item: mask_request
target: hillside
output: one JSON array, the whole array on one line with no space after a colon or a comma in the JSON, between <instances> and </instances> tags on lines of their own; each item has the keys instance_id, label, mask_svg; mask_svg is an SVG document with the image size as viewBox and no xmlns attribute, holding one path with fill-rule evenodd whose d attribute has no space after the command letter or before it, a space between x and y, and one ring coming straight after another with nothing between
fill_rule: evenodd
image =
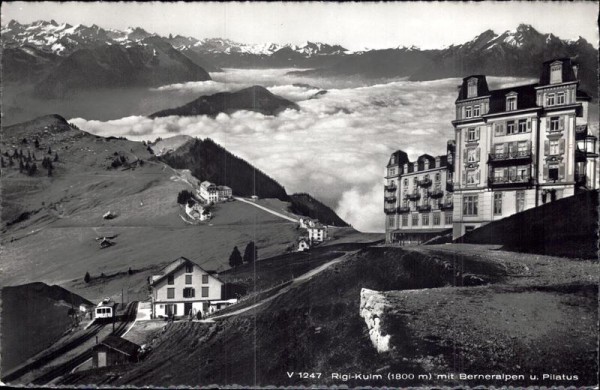
<instances>
[{"instance_id":1,"label":"hillside","mask_svg":"<svg viewBox=\"0 0 600 390\"><path fill-rule=\"evenodd\" d=\"M290 211L295 214L306 216L314 219L318 219L321 222L330 225L344 227L349 226L346 222L339 217L332 209L320 202L309 194L303 193L295 193L295 194L290 195L291 206L290 204Z\"/></svg>"},{"instance_id":2,"label":"hillside","mask_svg":"<svg viewBox=\"0 0 600 390\"><path fill-rule=\"evenodd\" d=\"M232 188L234 195L248 197L254 195L264 198L276 198L286 201L288 197L283 187L273 179L244 160L234 155L210 139L194 139L187 142L174 151L160 156L160 160L177 169L189 169L193 175L201 181L207 180L220 185L226 185Z\"/></svg>"},{"instance_id":3,"label":"hillside","mask_svg":"<svg viewBox=\"0 0 600 390\"><path fill-rule=\"evenodd\" d=\"M159 111L150 115L150 118L164 117L169 116L187 116L206 115L214 118L220 113L225 113L230 114L240 110L245 110L258 112L267 115L276 115L280 112L288 108L299 110L299 105L273 94L265 88L260 86L254 86L234 92L224 92L218 93L208 96L202 96L195 100L182 106Z\"/></svg>"},{"instance_id":4,"label":"hillside","mask_svg":"<svg viewBox=\"0 0 600 390\"><path fill-rule=\"evenodd\" d=\"M207 72L184 55L156 36L143 39L140 44L131 46L110 45L106 44L77 50L60 62L58 66L52 69L44 79L36 85L35 92L46 97L62 97L77 91L98 88L126 87L143 86L154 87L166 84L188 81L202 81L211 79Z\"/></svg>"},{"instance_id":5,"label":"hillside","mask_svg":"<svg viewBox=\"0 0 600 390\"><path fill-rule=\"evenodd\" d=\"M188 257L208 268L220 271L229 268L228 257L234 245L242 247L253 239L264 257L282 253L297 236L294 224L240 202L221 203L213 210L214 218L208 223L192 226L181 219L182 209L176 202L178 191L197 189L197 180L191 178L189 171L177 171L158 160L142 143L112 137L106 138L93 135L72 127L60 116L47 116L22 124L2 128L3 137L0 143L0 153L6 167L2 169L2 232L3 260L0 285L14 285L35 281L63 285L86 298L95 300L107 295L120 294L121 288L126 287L126 292L145 297L145 279L155 268L180 256ZM101 250L98 238L112 237L113 246ZM47 156L51 157L53 169L50 177L41 160ZM24 167L19 173L19 160L31 167L35 162L37 170L30 175ZM92 277L92 282L85 284L82 279L87 271ZM113 219L102 219L107 211L117 216ZM126 273L131 267L133 275Z\"/></svg>"},{"instance_id":6,"label":"hillside","mask_svg":"<svg viewBox=\"0 0 600 390\"><path fill-rule=\"evenodd\" d=\"M112 386L178 385L307 386L418 386L520 386L557 384L555 380L523 381L463 381L417 375L432 373L508 373L523 374L564 371L578 374L578 379L568 382L574 386L594 385L597 369L595 349L597 313L597 289L592 288L599 267L592 262L567 262L563 259L486 250L480 246L471 248L440 246L407 251L399 248L367 248L345 257L316 275L294 283L273 299L251 310L210 323L182 321L171 325L163 332L154 332L153 352L141 363L107 371L92 370L65 377L63 384L97 383L103 377ZM332 373L382 374L382 378L333 378ZM388 338L389 350L378 353L373 343L378 333ZM414 379L388 379L387 373L413 373ZM321 373L320 377L302 378L297 372ZM381 326L370 332L374 323Z\"/></svg>"},{"instance_id":7,"label":"hillside","mask_svg":"<svg viewBox=\"0 0 600 390\"><path fill-rule=\"evenodd\" d=\"M2 315L0 319L0 330L2 350L2 372L7 372L35 354L46 348L63 335L63 333L73 326L73 320L68 314L71 308L78 310L81 304L91 306L91 302L56 285L52 286L37 282L11 287L5 287L1 289Z\"/></svg>"}]
</instances>

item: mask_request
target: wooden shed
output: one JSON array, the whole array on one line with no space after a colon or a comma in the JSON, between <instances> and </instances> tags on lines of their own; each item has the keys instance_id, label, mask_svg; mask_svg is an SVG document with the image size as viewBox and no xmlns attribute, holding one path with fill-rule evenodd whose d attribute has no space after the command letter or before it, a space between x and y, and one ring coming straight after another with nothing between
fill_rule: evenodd
<instances>
[{"instance_id":1,"label":"wooden shed","mask_svg":"<svg viewBox=\"0 0 600 390\"><path fill-rule=\"evenodd\" d=\"M93 348L93 367L103 367L123 364L134 363L138 361L140 346L128 340L110 334L109 336Z\"/></svg>"}]
</instances>

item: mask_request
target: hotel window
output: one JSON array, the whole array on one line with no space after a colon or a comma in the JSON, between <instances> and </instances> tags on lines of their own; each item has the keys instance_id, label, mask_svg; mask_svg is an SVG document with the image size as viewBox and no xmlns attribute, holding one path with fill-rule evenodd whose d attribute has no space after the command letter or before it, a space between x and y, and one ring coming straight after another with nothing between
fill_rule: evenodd
<instances>
[{"instance_id":1,"label":"hotel window","mask_svg":"<svg viewBox=\"0 0 600 390\"><path fill-rule=\"evenodd\" d=\"M561 62L556 64L551 65L550 82L552 84L561 83L562 81L562 66Z\"/></svg>"},{"instance_id":2,"label":"hotel window","mask_svg":"<svg viewBox=\"0 0 600 390\"><path fill-rule=\"evenodd\" d=\"M502 197L503 193L501 192L497 192L499 193L494 193L494 215L501 215L502 213Z\"/></svg>"},{"instance_id":3,"label":"hotel window","mask_svg":"<svg viewBox=\"0 0 600 390\"><path fill-rule=\"evenodd\" d=\"M472 184L478 184L479 180L478 179L478 171L474 170L468 170L467 173L467 185Z\"/></svg>"},{"instance_id":4,"label":"hotel window","mask_svg":"<svg viewBox=\"0 0 600 390\"><path fill-rule=\"evenodd\" d=\"M527 120L525 119L520 119L518 122L518 131L519 133L523 133L527 132Z\"/></svg>"},{"instance_id":5,"label":"hotel window","mask_svg":"<svg viewBox=\"0 0 600 390\"><path fill-rule=\"evenodd\" d=\"M474 141L478 140L478 132L476 128L468 128L467 131L467 141Z\"/></svg>"},{"instance_id":6,"label":"hotel window","mask_svg":"<svg viewBox=\"0 0 600 390\"><path fill-rule=\"evenodd\" d=\"M388 219L388 227L394 227L394 216L389 216Z\"/></svg>"},{"instance_id":7,"label":"hotel window","mask_svg":"<svg viewBox=\"0 0 600 390\"><path fill-rule=\"evenodd\" d=\"M209 282L209 276L207 274L203 274L205 275L202 275L202 284L208 284Z\"/></svg>"},{"instance_id":8,"label":"hotel window","mask_svg":"<svg viewBox=\"0 0 600 390\"><path fill-rule=\"evenodd\" d=\"M418 214L413 214L412 217L412 226L418 226Z\"/></svg>"},{"instance_id":9,"label":"hotel window","mask_svg":"<svg viewBox=\"0 0 600 390\"><path fill-rule=\"evenodd\" d=\"M495 126L495 136L502 136L506 135L505 130L504 123L497 123L493 126Z\"/></svg>"},{"instance_id":10,"label":"hotel window","mask_svg":"<svg viewBox=\"0 0 600 390\"><path fill-rule=\"evenodd\" d=\"M521 212L524 211L525 203L525 192L523 191L517 191L516 194L516 210L517 212Z\"/></svg>"},{"instance_id":11,"label":"hotel window","mask_svg":"<svg viewBox=\"0 0 600 390\"><path fill-rule=\"evenodd\" d=\"M175 288L167 288L167 299L174 299L175 295Z\"/></svg>"},{"instance_id":12,"label":"hotel window","mask_svg":"<svg viewBox=\"0 0 600 390\"><path fill-rule=\"evenodd\" d=\"M565 104L565 92L561 92L557 94L557 104L562 105L560 104Z\"/></svg>"},{"instance_id":13,"label":"hotel window","mask_svg":"<svg viewBox=\"0 0 600 390\"><path fill-rule=\"evenodd\" d=\"M453 216L451 212L447 212L449 213L445 213L445 224L448 225L453 223Z\"/></svg>"},{"instance_id":14,"label":"hotel window","mask_svg":"<svg viewBox=\"0 0 600 390\"><path fill-rule=\"evenodd\" d=\"M560 130L560 117L551 117L550 120L550 131L556 131Z\"/></svg>"},{"instance_id":15,"label":"hotel window","mask_svg":"<svg viewBox=\"0 0 600 390\"><path fill-rule=\"evenodd\" d=\"M434 214L433 212L433 225L435 226L439 226L441 221L441 216L439 212L435 212Z\"/></svg>"},{"instance_id":16,"label":"hotel window","mask_svg":"<svg viewBox=\"0 0 600 390\"><path fill-rule=\"evenodd\" d=\"M469 107L465 107L465 117L467 118L471 118L472 116L472 110L471 106L467 106Z\"/></svg>"},{"instance_id":17,"label":"hotel window","mask_svg":"<svg viewBox=\"0 0 600 390\"><path fill-rule=\"evenodd\" d=\"M402 226L404 227L408 226L408 216L407 214L403 214L402 217Z\"/></svg>"},{"instance_id":18,"label":"hotel window","mask_svg":"<svg viewBox=\"0 0 600 390\"><path fill-rule=\"evenodd\" d=\"M514 96L510 97L507 97L506 102L506 111L512 111L516 110L517 106L517 98Z\"/></svg>"},{"instance_id":19,"label":"hotel window","mask_svg":"<svg viewBox=\"0 0 600 390\"><path fill-rule=\"evenodd\" d=\"M548 94L546 100L546 104L547 106L551 106L555 105L555 95L553 94Z\"/></svg>"},{"instance_id":20,"label":"hotel window","mask_svg":"<svg viewBox=\"0 0 600 390\"><path fill-rule=\"evenodd\" d=\"M477 156L478 148L468 148L467 151L467 162L469 162L469 163L478 161Z\"/></svg>"},{"instance_id":21,"label":"hotel window","mask_svg":"<svg viewBox=\"0 0 600 390\"><path fill-rule=\"evenodd\" d=\"M193 271L193 265L189 264L186 264L186 273L192 273Z\"/></svg>"},{"instance_id":22,"label":"hotel window","mask_svg":"<svg viewBox=\"0 0 600 390\"><path fill-rule=\"evenodd\" d=\"M494 182L502 182L506 172L506 168L494 168L494 173L493 171L494 177Z\"/></svg>"},{"instance_id":23,"label":"hotel window","mask_svg":"<svg viewBox=\"0 0 600 390\"><path fill-rule=\"evenodd\" d=\"M395 164L395 155L392 155L391 160L390 164L391 162L391 164Z\"/></svg>"},{"instance_id":24,"label":"hotel window","mask_svg":"<svg viewBox=\"0 0 600 390\"><path fill-rule=\"evenodd\" d=\"M520 181L525 181L529 179L529 167L527 166L520 166L518 167L517 168L517 179L522 180Z\"/></svg>"},{"instance_id":25,"label":"hotel window","mask_svg":"<svg viewBox=\"0 0 600 390\"><path fill-rule=\"evenodd\" d=\"M429 215L427 214L422 214L422 226L428 226L429 224Z\"/></svg>"},{"instance_id":26,"label":"hotel window","mask_svg":"<svg viewBox=\"0 0 600 390\"><path fill-rule=\"evenodd\" d=\"M192 284L192 275L185 275L185 284Z\"/></svg>"},{"instance_id":27,"label":"hotel window","mask_svg":"<svg viewBox=\"0 0 600 390\"><path fill-rule=\"evenodd\" d=\"M548 174L549 180L555 181L559 180L559 169L557 165L551 165L550 167L549 165Z\"/></svg>"},{"instance_id":28,"label":"hotel window","mask_svg":"<svg viewBox=\"0 0 600 390\"><path fill-rule=\"evenodd\" d=\"M550 140L549 143L549 155L558 155L559 153L559 140Z\"/></svg>"},{"instance_id":29,"label":"hotel window","mask_svg":"<svg viewBox=\"0 0 600 390\"><path fill-rule=\"evenodd\" d=\"M390 168L389 171L389 175L391 176L395 175L396 171L395 168Z\"/></svg>"},{"instance_id":30,"label":"hotel window","mask_svg":"<svg viewBox=\"0 0 600 390\"><path fill-rule=\"evenodd\" d=\"M468 81L468 85L467 98L476 97L477 95L477 79L473 78Z\"/></svg>"},{"instance_id":31,"label":"hotel window","mask_svg":"<svg viewBox=\"0 0 600 390\"><path fill-rule=\"evenodd\" d=\"M478 195L465 195L463 199L463 215L468 216L476 216L478 213Z\"/></svg>"},{"instance_id":32,"label":"hotel window","mask_svg":"<svg viewBox=\"0 0 600 390\"><path fill-rule=\"evenodd\" d=\"M189 287L183 289L183 297L186 298L194 298L195 296L195 289L193 288L189 288Z\"/></svg>"},{"instance_id":33,"label":"hotel window","mask_svg":"<svg viewBox=\"0 0 600 390\"><path fill-rule=\"evenodd\" d=\"M168 275L167 282L168 285L173 285L174 283L174 275L170 274L172 275Z\"/></svg>"},{"instance_id":34,"label":"hotel window","mask_svg":"<svg viewBox=\"0 0 600 390\"><path fill-rule=\"evenodd\" d=\"M480 107L479 105L475 105L473 108L473 117L479 117L480 115Z\"/></svg>"},{"instance_id":35,"label":"hotel window","mask_svg":"<svg viewBox=\"0 0 600 390\"><path fill-rule=\"evenodd\" d=\"M507 124L507 134L516 134L516 131L517 129L515 121L508 121Z\"/></svg>"},{"instance_id":36,"label":"hotel window","mask_svg":"<svg viewBox=\"0 0 600 390\"><path fill-rule=\"evenodd\" d=\"M202 297L208 297L209 295L209 287L202 287Z\"/></svg>"},{"instance_id":37,"label":"hotel window","mask_svg":"<svg viewBox=\"0 0 600 390\"><path fill-rule=\"evenodd\" d=\"M503 155L504 153L504 144L496 144L494 147L494 153L497 155Z\"/></svg>"},{"instance_id":38,"label":"hotel window","mask_svg":"<svg viewBox=\"0 0 600 390\"><path fill-rule=\"evenodd\" d=\"M408 186L408 178L405 178L403 182L404 184L404 186Z\"/></svg>"},{"instance_id":39,"label":"hotel window","mask_svg":"<svg viewBox=\"0 0 600 390\"><path fill-rule=\"evenodd\" d=\"M440 173L436 173L435 176L435 181L439 182L441 180L441 176Z\"/></svg>"}]
</instances>

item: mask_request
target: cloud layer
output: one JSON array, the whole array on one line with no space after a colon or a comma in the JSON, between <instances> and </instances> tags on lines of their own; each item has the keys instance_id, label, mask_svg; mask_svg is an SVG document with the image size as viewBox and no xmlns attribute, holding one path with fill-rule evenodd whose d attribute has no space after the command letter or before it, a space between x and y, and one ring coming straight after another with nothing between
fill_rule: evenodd
<instances>
[{"instance_id":1,"label":"cloud layer","mask_svg":"<svg viewBox=\"0 0 600 390\"><path fill-rule=\"evenodd\" d=\"M446 140L453 136L452 124L458 79L449 79L425 82L393 81L382 84L369 85L360 80L319 80L285 76L285 70L270 70L250 71L229 70L219 74L212 74L214 80L208 82L177 84L158 88L152 92L193 93L199 95L235 90L254 84L266 85L273 93L297 102L301 111L287 110L274 117L243 111L231 115L221 114L214 119L203 117L171 117L151 119L139 115L104 122L78 118L70 120L84 130L104 136L124 136L136 140L152 140L182 134L203 138L209 137L278 180L290 192L308 192L332 207L345 220L361 231L383 231L384 224L382 183L385 164L393 150L402 149L413 159L425 152L436 155L445 153ZM308 99L321 88L328 88L328 93L315 99ZM492 80L493 84L519 81L515 79Z\"/></svg>"}]
</instances>

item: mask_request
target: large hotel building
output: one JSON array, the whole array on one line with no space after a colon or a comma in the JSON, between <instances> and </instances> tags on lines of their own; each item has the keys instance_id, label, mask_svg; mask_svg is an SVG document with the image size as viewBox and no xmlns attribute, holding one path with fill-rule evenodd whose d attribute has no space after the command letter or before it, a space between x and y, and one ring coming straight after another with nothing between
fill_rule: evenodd
<instances>
[{"instance_id":1,"label":"large hotel building","mask_svg":"<svg viewBox=\"0 0 600 390\"><path fill-rule=\"evenodd\" d=\"M599 188L597 169L598 159L597 138L588 130L588 104L591 99L586 93L578 89L577 66L567 58L544 62L539 83L489 90L485 75L474 75L464 78L456 102L456 118L452 123L454 127L454 140L448 143L448 155L434 158L424 154L412 165L403 151L393 153L387 167L385 192L386 242L422 242L451 228L454 239L485 224L558 199L574 195L578 190ZM433 191L425 193L421 180L425 174L433 181L438 177L450 180L440 195ZM439 213L439 224L432 224L433 213ZM422 160L430 161L426 169ZM423 209L423 203L432 207Z\"/></svg>"}]
</instances>

